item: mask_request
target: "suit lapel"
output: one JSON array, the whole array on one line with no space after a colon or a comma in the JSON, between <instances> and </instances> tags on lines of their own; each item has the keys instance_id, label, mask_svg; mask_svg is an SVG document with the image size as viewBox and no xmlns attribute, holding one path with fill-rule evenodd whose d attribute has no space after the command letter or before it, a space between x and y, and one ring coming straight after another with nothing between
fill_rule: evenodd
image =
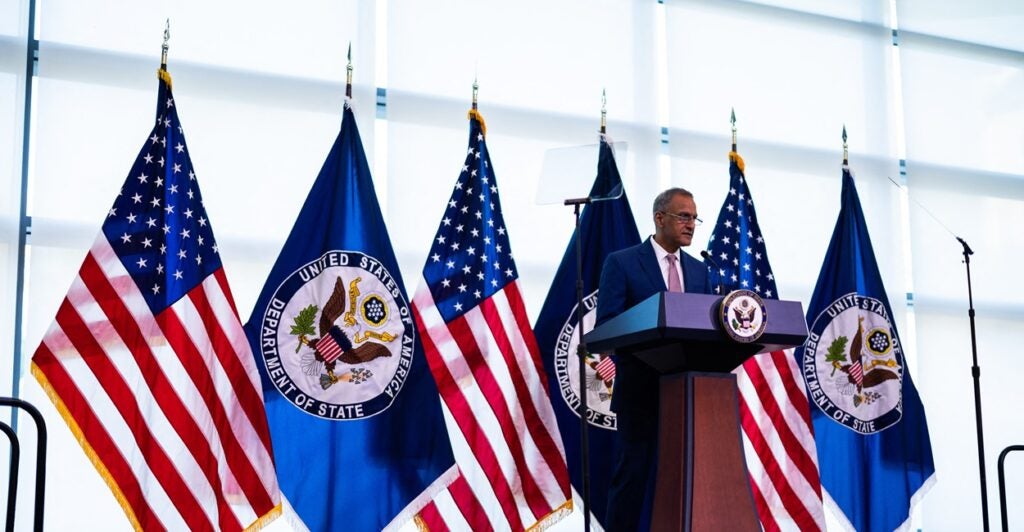
<instances>
[{"instance_id":1,"label":"suit lapel","mask_svg":"<svg viewBox=\"0 0 1024 532\"><path fill-rule=\"evenodd\" d=\"M683 252L684 290L689 293L702 293L706 289L700 281L705 277L704 272L704 265Z\"/></svg>"},{"instance_id":2,"label":"suit lapel","mask_svg":"<svg viewBox=\"0 0 1024 532\"><path fill-rule=\"evenodd\" d=\"M653 288L654 286L657 291L668 291L664 277L661 273L658 261L653 249L650 237L641 245L639 256L640 267Z\"/></svg>"}]
</instances>

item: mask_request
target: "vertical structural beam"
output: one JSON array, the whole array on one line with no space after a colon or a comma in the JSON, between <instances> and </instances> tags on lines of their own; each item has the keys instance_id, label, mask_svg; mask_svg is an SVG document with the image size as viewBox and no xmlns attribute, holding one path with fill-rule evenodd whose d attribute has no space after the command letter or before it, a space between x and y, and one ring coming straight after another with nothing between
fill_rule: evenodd
<instances>
[{"instance_id":1,"label":"vertical structural beam","mask_svg":"<svg viewBox=\"0 0 1024 532\"><path fill-rule=\"evenodd\" d=\"M664 190L671 186L672 178L672 170L671 153L669 143L670 109L667 31L667 11L663 0L657 0L657 4L654 8L655 19L654 24L655 35L654 40L654 74L656 106L656 118L659 128L659 136L660 142L657 160L657 192Z\"/></svg>"},{"instance_id":2,"label":"vertical structural beam","mask_svg":"<svg viewBox=\"0 0 1024 532\"><path fill-rule=\"evenodd\" d=\"M22 339L27 237L31 229L30 220L27 213L27 198L30 144L30 131L32 120L32 96L38 58L39 43L35 36L36 0L29 0L29 11L26 32L27 47L26 51L24 115L23 123L19 223L14 333L13 338L13 348L12 397L16 398L20 397L20 383L22 351ZM11 426L16 432L18 427L18 416L16 410L12 410Z\"/></svg>"},{"instance_id":3,"label":"vertical structural beam","mask_svg":"<svg viewBox=\"0 0 1024 532\"><path fill-rule=\"evenodd\" d=\"M366 84L376 88L376 103L374 124L373 167L374 185L377 192L379 205L385 220L390 220L391 204L390 190L391 186L389 170L389 123L387 115L387 108L389 25L388 0L374 0L373 16L374 20L374 28L372 53L374 58L373 78Z\"/></svg>"}]
</instances>

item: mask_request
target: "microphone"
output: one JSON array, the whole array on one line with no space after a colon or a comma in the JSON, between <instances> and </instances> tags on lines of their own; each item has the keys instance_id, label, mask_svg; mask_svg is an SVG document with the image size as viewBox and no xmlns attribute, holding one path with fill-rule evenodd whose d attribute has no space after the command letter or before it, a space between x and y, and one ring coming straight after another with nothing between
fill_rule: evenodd
<instances>
[{"instance_id":1,"label":"microphone","mask_svg":"<svg viewBox=\"0 0 1024 532\"><path fill-rule=\"evenodd\" d=\"M706 250L701 250L700 254L706 262L708 262L719 272L717 273L718 279L718 294L724 296L724 287L722 281L721 269L710 253Z\"/></svg>"},{"instance_id":2,"label":"microphone","mask_svg":"<svg viewBox=\"0 0 1024 532\"><path fill-rule=\"evenodd\" d=\"M964 239L958 236L955 236L956 240L963 245L965 255L972 255L974 254L973 250L972 250Z\"/></svg>"}]
</instances>

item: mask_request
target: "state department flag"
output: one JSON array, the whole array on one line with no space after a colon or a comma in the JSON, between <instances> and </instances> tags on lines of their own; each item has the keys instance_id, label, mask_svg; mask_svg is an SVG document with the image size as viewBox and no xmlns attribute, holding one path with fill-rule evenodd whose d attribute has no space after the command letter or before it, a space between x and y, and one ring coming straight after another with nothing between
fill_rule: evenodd
<instances>
[{"instance_id":1,"label":"state department flag","mask_svg":"<svg viewBox=\"0 0 1024 532\"><path fill-rule=\"evenodd\" d=\"M548 377L549 391L565 448L572 484L582 493L580 426L578 411L580 405L577 350L579 335L576 317L576 238L582 238L582 272L584 303L584 333L589 332L594 326L600 274L605 259L610 253L640 243L641 239L626 194L616 199L591 203L582 210L579 233L571 237L534 328ZM612 453L616 427L616 414L609 409L613 391L615 368L610 355L590 352L587 356L585 376L590 427L588 438L590 461L590 510L599 523L604 523L608 492L613 466ZM590 197L614 197L622 193L622 184L610 138L602 134L598 161L597 176L590 192Z\"/></svg>"},{"instance_id":2,"label":"state department flag","mask_svg":"<svg viewBox=\"0 0 1024 532\"><path fill-rule=\"evenodd\" d=\"M261 293L246 329L262 375L267 414L282 491L306 526L313 530L380 530L390 523L406 506L454 464L436 389L423 355L402 280L379 206L354 116L347 100L341 129Z\"/></svg>"},{"instance_id":3,"label":"state department flag","mask_svg":"<svg viewBox=\"0 0 1024 532\"><path fill-rule=\"evenodd\" d=\"M161 68L155 125L138 155L74 281L32 359L32 371L117 499L135 530L241 530L249 525L258 528L280 513L280 500L257 370L242 329L190 157L167 71Z\"/></svg>"},{"instance_id":4,"label":"state department flag","mask_svg":"<svg viewBox=\"0 0 1024 532\"><path fill-rule=\"evenodd\" d=\"M808 311L809 339L796 353L810 395L822 483L829 501L840 510L840 520L848 529L872 532L908 529L911 511L934 481L934 465L924 408L909 373L850 170L843 165L841 209Z\"/></svg>"}]
</instances>

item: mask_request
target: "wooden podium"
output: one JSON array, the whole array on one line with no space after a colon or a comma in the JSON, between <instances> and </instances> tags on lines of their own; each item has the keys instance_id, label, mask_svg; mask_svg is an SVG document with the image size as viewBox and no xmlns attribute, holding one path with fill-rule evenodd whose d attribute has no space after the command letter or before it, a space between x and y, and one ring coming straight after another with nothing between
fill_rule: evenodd
<instances>
[{"instance_id":1,"label":"wooden podium","mask_svg":"<svg viewBox=\"0 0 1024 532\"><path fill-rule=\"evenodd\" d=\"M635 356L661 374L660 385L658 467L651 531L761 531L749 483L741 439L736 381L731 371L755 354L802 345L807 336L807 328L800 302L764 300L767 327L756 343L737 343L721 330L717 314L722 296L663 292L651 297L598 327L585 336L590 352L614 352L619 356Z\"/></svg>"}]
</instances>

